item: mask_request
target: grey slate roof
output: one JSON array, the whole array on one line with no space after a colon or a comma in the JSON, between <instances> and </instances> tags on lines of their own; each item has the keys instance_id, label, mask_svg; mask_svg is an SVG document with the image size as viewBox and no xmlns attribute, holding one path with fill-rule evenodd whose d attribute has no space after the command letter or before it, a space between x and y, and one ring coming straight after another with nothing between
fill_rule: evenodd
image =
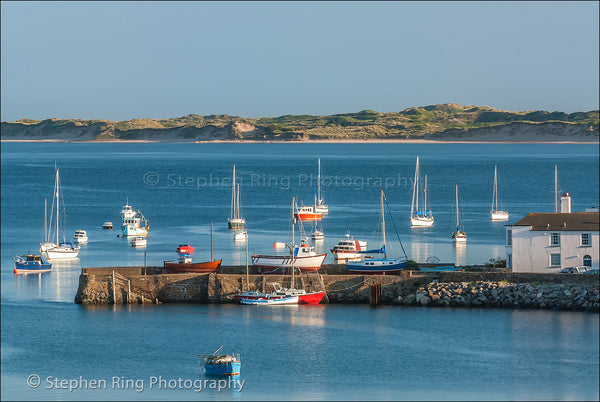
<instances>
[{"instance_id":1,"label":"grey slate roof","mask_svg":"<svg viewBox=\"0 0 600 402\"><path fill-rule=\"evenodd\" d=\"M531 226L531 230L536 231L548 230L557 231L600 231L600 212L573 212L571 213L530 213L512 226Z\"/></svg>"}]
</instances>

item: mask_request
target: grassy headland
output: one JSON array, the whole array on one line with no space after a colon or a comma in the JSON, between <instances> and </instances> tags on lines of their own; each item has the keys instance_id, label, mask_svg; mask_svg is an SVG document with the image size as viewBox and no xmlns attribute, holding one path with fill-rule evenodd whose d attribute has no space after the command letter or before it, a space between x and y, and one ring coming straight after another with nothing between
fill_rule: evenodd
<instances>
[{"instance_id":1,"label":"grassy headland","mask_svg":"<svg viewBox=\"0 0 600 402\"><path fill-rule=\"evenodd\" d=\"M155 141L304 141L334 140L357 141L382 140L485 141L599 141L599 110L567 114L562 112L532 111L513 112L499 110L484 106L462 106L454 103L409 108L397 113L382 113L371 110L326 116L290 115L275 117L249 118L225 115L202 116L193 114L181 117L166 119L135 119L127 121L64 119L31 120L26 118L15 122L1 122L2 140L120 141L142 140Z\"/></svg>"}]
</instances>

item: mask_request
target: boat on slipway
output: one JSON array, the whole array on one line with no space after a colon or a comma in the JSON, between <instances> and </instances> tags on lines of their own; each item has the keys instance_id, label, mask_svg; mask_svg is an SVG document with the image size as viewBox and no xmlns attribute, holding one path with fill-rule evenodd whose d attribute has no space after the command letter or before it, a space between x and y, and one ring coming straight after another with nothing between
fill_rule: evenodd
<instances>
[{"instance_id":1,"label":"boat on slipway","mask_svg":"<svg viewBox=\"0 0 600 402\"><path fill-rule=\"evenodd\" d=\"M381 228L383 240L381 249L375 250L368 250L359 252L362 254L384 254L383 258L371 258L365 257L364 261L348 263L346 265L349 274L379 274L398 273L405 269L408 261L407 257L397 232L396 233L404 254L404 258L387 258L386 246L384 200L385 196L383 190L381 190Z\"/></svg>"},{"instance_id":2,"label":"boat on slipway","mask_svg":"<svg viewBox=\"0 0 600 402\"><path fill-rule=\"evenodd\" d=\"M177 249L179 256L177 262L173 262L163 261L163 267L167 270L173 273L211 273L216 272L220 267L223 259L215 260L213 258L213 243L212 220L211 223L211 260L206 262L193 263L190 254L195 251L193 247L188 244L180 245Z\"/></svg>"},{"instance_id":3,"label":"boat on slipway","mask_svg":"<svg viewBox=\"0 0 600 402\"><path fill-rule=\"evenodd\" d=\"M255 305L274 305L297 304L319 304L325 295L325 291L307 292L303 289L299 289L289 288L291 289L282 288L279 283L267 283L266 285L273 287L273 291L268 293L246 290L235 295L236 299L242 304ZM291 282L296 282L293 278Z\"/></svg>"},{"instance_id":4,"label":"boat on slipway","mask_svg":"<svg viewBox=\"0 0 600 402\"><path fill-rule=\"evenodd\" d=\"M223 348L222 346L210 355L205 355L197 354L203 363L206 374L211 375L239 375L241 371L241 360L239 354L235 355L219 354Z\"/></svg>"}]
</instances>

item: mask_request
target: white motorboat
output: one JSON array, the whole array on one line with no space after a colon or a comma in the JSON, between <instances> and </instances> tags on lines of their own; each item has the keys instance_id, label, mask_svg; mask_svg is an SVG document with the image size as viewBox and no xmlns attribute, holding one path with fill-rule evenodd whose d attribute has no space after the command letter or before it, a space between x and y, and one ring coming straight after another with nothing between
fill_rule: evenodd
<instances>
[{"instance_id":1,"label":"white motorboat","mask_svg":"<svg viewBox=\"0 0 600 402\"><path fill-rule=\"evenodd\" d=\"M147 241L145 237L140 236L136 236L130 242L132 247L146 247L147 245Z\"/></svg>"},{"instance_id":2,"label":"white motorboat","mask_svg":"<svg viewBox=\"0 0 600 402\"><path fill-rule=\"evenodd\" d=\"M361 260L361 256L364 255L358 252L367 250L367 242L360 240L354 240L348 232L343 239L341 239L331 250L335 260L342 261L357 261Z\"/></svg>"},{"instance_id":3,"label":"white motorboat","mask_svg":"<svg viewBox=\"0 0 600 402\"><path fill-rule=\"evenodd\" d=\"M76 230L74 234L74 241L80 244L86 243L88 242L88 238L87 234L85 230Z\"/></svg>"}]
</instances>

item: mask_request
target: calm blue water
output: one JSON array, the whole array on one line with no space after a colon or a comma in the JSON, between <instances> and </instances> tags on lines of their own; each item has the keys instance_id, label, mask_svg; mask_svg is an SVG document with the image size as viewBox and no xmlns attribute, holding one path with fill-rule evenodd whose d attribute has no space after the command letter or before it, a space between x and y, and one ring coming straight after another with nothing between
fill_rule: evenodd
<instances>
[{"instance_id":1,"label":"calm blue water","mask_svg":"<svg viewBox=\"0 0 600 402\"><path fill-rule=\"evenodd\" d=\"M104 220L119 224L119 212L126 199L150 219L151 225L147 263L161 265L163 259L173 259L178 243L196 245L196 259L209 258L210 220L214 223L214 253L227 264L244 263L244 246L234 244L225 222L229 214L231 165L235 162L241 183L242 209L248 226L250 251L268 251L275 240L290 241L290 197L313 203L317 157L321 157L325 199L332 211L322 224L327 239L319 248L328 249L347 232L376 245L379 220L379 189L384 187L393 218L409 258L421 261L432 255L444 261L473 265L504 254L504 223L489 222L494 165L498 165L500 197L513 222L532 212L553 212L554 164L558 164L560 189L571 194L575 212L598 205L598 149L596 145L372 144L35 144L3 143L1 179L2 399L518 399L598 399L598 315L587 313L384 307L375 310L360 306L326 306L269 308L242 306L167 305L82 307L73 303L81 267L143 264L143 251L132 249L117 233L99 229ZM44 199L52 197L55 161L60 169L66 211L65 236L70 237L75 229L87 229L90 240L74 263L55 263L53 272L40 276L15 276L12 272L14 255L37 249L43 233ZM235 390L150 389L151 378L201 380L205 378L195 355L214 351L221 344L242 355L243 392ZM433 228L410 229L408 219L416 155L428 177L431 207L437 220ZM65 379L106 380L108 390L47 390L46 377ZM465 248L455 249L449 239L454 227L454 184L459 186L461 216L470 241ZM143 381L144 391L112 389L111 377ZM38 390L27 387L26 378L33 373L43 378Z\"/></svg>"}]
</instances>

